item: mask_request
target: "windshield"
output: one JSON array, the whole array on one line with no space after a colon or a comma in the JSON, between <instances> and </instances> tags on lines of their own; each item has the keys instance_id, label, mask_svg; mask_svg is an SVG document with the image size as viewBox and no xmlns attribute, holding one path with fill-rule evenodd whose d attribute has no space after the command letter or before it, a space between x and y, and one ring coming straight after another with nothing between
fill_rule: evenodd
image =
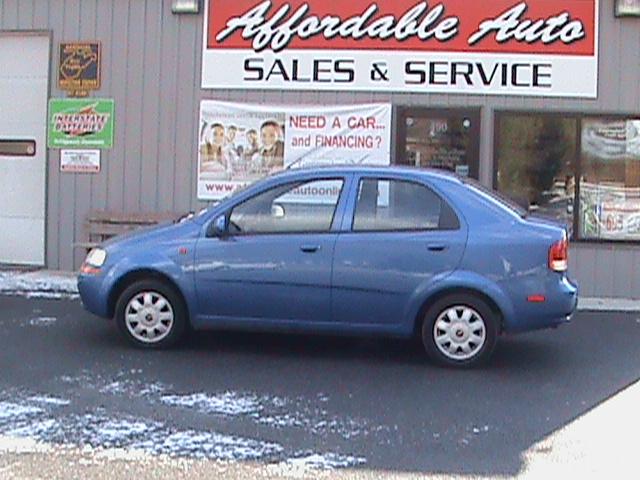
<instances>
[{"instance_id":1,"label":"windshield","mask_svg":"<svg viewBox=\"0 0 640 480\"><path fill-rule=\"evenodd\" d=\"M465 179L464 183L476 191L489 197L496 202L510 210L524 219L528 215L528 211L508 197L495 190L487 188L476 180L469 179Z\"/></svg>"}]
</instances>

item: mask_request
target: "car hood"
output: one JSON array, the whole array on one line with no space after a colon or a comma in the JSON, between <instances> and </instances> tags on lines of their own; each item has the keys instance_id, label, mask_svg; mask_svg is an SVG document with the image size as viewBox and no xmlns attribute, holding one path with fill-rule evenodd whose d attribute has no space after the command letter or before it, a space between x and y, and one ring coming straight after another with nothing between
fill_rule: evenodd
<instances>
[{"instance_id":1,"label":"car hood","mask_svg":"<svg viewBox=\"0 0 640 480\"><path fill-rule=\"evenodd\" d=\"M172 222L167 222L148 227L143 227L113 238L103 243L103 247L109 250L117 250L125 247L129 248L138 244L161 241L169 241L181 238L189 238L198 234L202 226L190 220L176 223Z\"/></svg>"}]
</instances>

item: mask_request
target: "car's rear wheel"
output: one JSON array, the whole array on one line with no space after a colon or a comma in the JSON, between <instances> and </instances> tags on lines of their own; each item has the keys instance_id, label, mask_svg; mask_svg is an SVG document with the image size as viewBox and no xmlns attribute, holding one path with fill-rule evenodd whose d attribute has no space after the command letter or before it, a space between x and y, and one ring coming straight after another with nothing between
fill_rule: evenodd
<instances>
[{"instance_id":1,"label":"car's rear wheel","mask_svg":"<svg viewBox=\"0 0 640 480\"><path fill-rule=\"evenodd\" d=\"M479 297L469 294L454 294L441 299L428 309L424 319L421 331L423 345L429 357L434 361L441 365L464 368L474 367L486 362L493 352L497 341L499 322L498 315Z\"/></svg>"},{"instance_id":2,"label":"car's rear wheel","mask_svg":"<svg viewBox=\"0 0 640 480\"><path fill-rule=\"evenodd\" d=\"M187 323L185 306L181 297L172 287L161 281L151 279L136 282L126 288L119 298L115 310L116 322L120 331L130 343L138 347L151 349L166 348L171 346L178 342L184 335Z\"/></svg>"}]
</instances>

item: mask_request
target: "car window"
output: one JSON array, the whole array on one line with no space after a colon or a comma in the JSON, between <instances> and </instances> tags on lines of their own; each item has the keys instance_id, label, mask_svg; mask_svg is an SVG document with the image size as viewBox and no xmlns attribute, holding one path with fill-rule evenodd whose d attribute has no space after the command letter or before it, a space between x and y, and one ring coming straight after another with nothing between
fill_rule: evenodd
<instances>
[{"instance_id":1,"label":"car window","mask_svg":"<svg viewBox=\"0 0 640 480\"><path fill-rule=\"evenodd\" d=\"M330 232L335 213L344 184L343 179L328 179L315 181L291 183L271 189L249 199L235 207L230 214L230 233L235 234L301 233L322 232Z\"/></svg>"},{"instance_id":2,"label":"car window","mask_svg":"<svg viewBox=\"0 0 640 480\"><path fill-rule=\"evenodd\" d=\"M357 201L353 224L353 231L396 231L419 230L435 230L441 228L443 213L445 209L449 212L440 197L423 185L413 182L396 180L376 179L362 179L359 185Z\"/></svg>"}]
</instances>

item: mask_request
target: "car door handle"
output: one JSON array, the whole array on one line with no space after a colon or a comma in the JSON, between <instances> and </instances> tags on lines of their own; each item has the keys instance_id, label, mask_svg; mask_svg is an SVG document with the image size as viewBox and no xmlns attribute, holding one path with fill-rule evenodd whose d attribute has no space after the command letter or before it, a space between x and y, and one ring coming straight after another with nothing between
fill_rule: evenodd
<instances>
[{"instance_id":1,"label":"car door handle","mask_svg":"<svg viewBox=\"0 0 640 480\"><path fill-rule=\"evenodd\" d=\"M443 244L429 244L427 247L429 251L436 252L441 252L446 250L447 248L447 246Z\"/></svg>"},{"instance_id":2,"label":"car door handle","mask_svg":"<svg viewBox=\"0 0 640 480\"><path fill-rule=\"evenodd\" d=\"M300 248L301 251L305 253L315 253L317 252L322 248L318 245L302 245Z\"/></svg>"}]
</instances>

